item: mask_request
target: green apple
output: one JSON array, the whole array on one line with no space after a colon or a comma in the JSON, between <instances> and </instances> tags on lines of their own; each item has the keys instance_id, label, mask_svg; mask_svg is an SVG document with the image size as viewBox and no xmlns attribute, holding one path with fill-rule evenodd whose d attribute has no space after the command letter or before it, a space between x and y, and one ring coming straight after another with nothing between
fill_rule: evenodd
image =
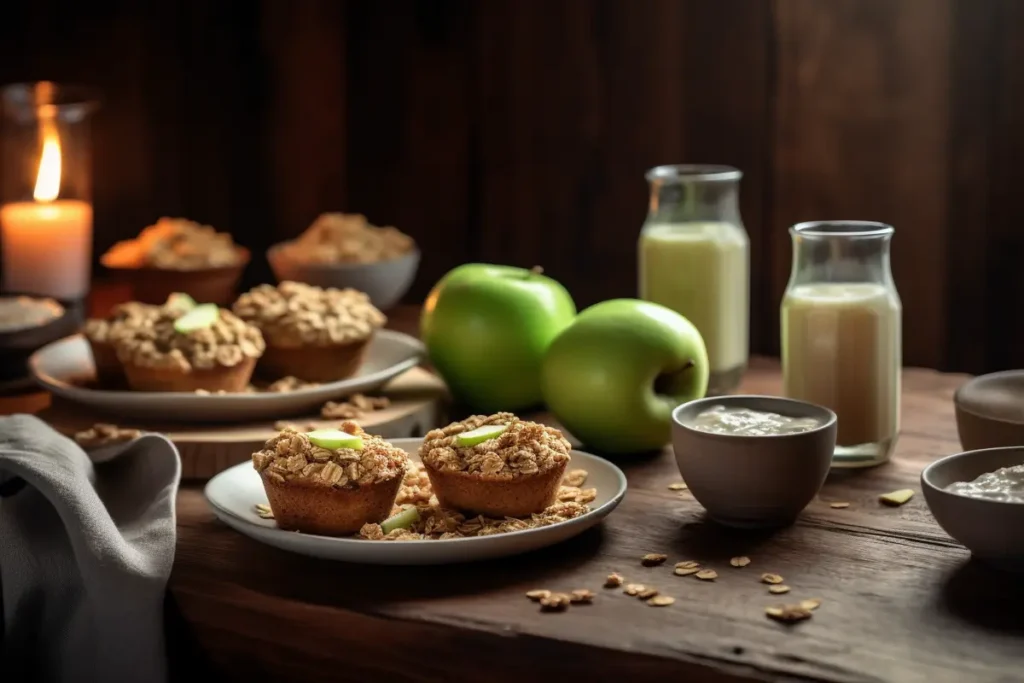
<instances>
[{"instance_id":1,"label":"green apple","mask_svg":"<svg viewBox=\"0 0 1024 683\"><path fill-rule=\"evenodd\" d=\"M361 437L344 431L332 429L323 429L309 432L306 435L311 443L322 448L333 450L343 448L357 450L361 450L363 446L363 442Z\"/></svg>"},{"instance_id":2,"label":"green apple","mask_svg":"<svg viewBox=\"0 0 1024 683\"><path fill-rule=\"evenodd\" d=\"M475 429L460 433L456 437L456 442L459 447L471 447L492 439L496 438L507 429L508 425L484 425Z\"/></svg>"},{"instance_id":3,"label":"green apple","mask_svg":"<svg viewBox=\"0 0 1024 683\"><path fill-rule=\"evenodd\" d=\"M182 312L186 312L196 307L197 303L191 296L185 293L175 292L169 295L165 303L165 307L172 308Z\"/></svg>"},{"instance_id":4,"label":"green apple","mask_svg":"<svg viewBox=\"0 0 1024 683\"><path fill-rule=\"evenodd\" d=\"M387 534L396 529L406 529L420 521L420 515L417 507L413 505L392 516L381 522L382 533Z\"/></svg>"},{"instance_id":5,"label":"green apple","mask_svg":"<svg viewBox=\"0 0 1024 683\"><path fill-rule=\"evenodd\" d=\"M582 311L575 320L552 344L543 362L541 378L544 398L550 410L571 433L590 448L610 454L636 453L661 448L671 440L671 411L680 404L704 396L708 388L709 366L705 344L696 327L681 315L659 304L632 299L617 299L599 303Z\"/></svg>"},{"instance_id":6,"label":"green apple","mask_svg":"<svg viewBox=\"0 0 1024 683\"><path fill-rule=\"evenodd\" d=\"M186 334L212 326L219 319L219 307L214 304L202 304L193 308L174 321L174 330L180 334Z\"/></svg>"},{"instance_id":7,"label":"green apple","mask_svg":"<svg viewBox=\"0 0 1024 683\"><path fill-rule=\"evenodd\" d=\"M562 285L534 270L490 264L467 264L456 268L445 276L428 296L421 321L421 333L432 364L446 382L454 398L473 410L486 413L522 410L541 403L540 365L551 341L571 323L576 313L575 303Z\"/></svg>"}]
</instances>

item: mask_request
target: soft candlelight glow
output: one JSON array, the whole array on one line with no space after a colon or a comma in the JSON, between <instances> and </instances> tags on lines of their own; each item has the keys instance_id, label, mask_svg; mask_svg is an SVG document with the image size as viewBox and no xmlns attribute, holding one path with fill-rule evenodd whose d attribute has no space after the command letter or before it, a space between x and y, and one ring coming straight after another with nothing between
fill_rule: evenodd
<instances>
[{"instance_id":1,"label":"soft candlelight glow","mask_svg":"<svg viewBox=\"0 0 1024 683\"><path fill-rule=\"evenodd\" d=\"M92 239L92 206L85 201L59 198L62 170L62 152L58 132L52 119L42 119L43 142L33 196L35 202L17 202L4 205L0 210L3 242L3 288L8 291L51 296L63 299L77 299L86 296L90 276Z\"/></svg>"}]
</instances>

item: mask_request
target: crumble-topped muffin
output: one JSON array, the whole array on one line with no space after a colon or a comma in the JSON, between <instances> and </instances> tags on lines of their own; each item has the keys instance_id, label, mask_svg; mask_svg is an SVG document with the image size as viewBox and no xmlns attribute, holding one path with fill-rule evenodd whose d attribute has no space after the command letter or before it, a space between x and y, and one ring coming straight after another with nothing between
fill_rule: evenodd
<instances>
[{"instance_id":1,"label":"crumble-topped muffin","mask_svg":"<svg viewBox=\"0 0 1024 683\"><path fill-rule=\"evenodd\" d=\"M330 535L355 534L364 524L381 522L391 511L409 464L408 454L378 436L367 433L353 421L345 421L340 426L340 431L361 438L360 448L326 448L311 442L311 434L286 429L267 441L263 449L252 455L253 467L260 473L274 517L281 528Z\"/></svg>"},{"instance_id":2,"label":"crumble-topped muffin","mask_svg":"<svg viewBox=\"0 0 1024 683\"><path fill-rule=\"evenodd\" d=\"M127 302L115 306L107 318L92 318L85 321L82 331L90 347L93 356L97 379L103 384L123 384L126 380L122 364L118 358L115 345L117 340L133 333L158 316L160 312L159 306L133 302Z\"/></svg>"},{"instance_id":3,"label":"crumble-topped muffin","mask_svg":"<svg viewBox=\"0 0 1024 683\"><path fill-rule=\"evenodd\" d=\"M282 252L292 261L308 263L370 263L389 260L402 256L414 250L416 244L411 237L391 226L379 227L371 225L362 214L324 213L319 216L303 234L296 239L283 245Z\"/></svg>"},{"instance_id":4,"label":"crumble-topped muffin","mask_svg":"<svg viewBox=\"0 0 1024 683\"><path fill-rule=\"evenodd\" d=\"M175 324L182 312L169 307L163 307L155 318L125 334L116 341L115 347L132 389L148 391L174 391L241 392L246 390L257 360L266 349L260 329L246 323L225 309L218 309L218 315L211 325L183 333L177 330Z\"/></svg>"},{"instance_id":5,"label":"crumble-topped muffin","mask_svg":"<svg viewBox=\"0 0 1024 683\"><path fill-rule=\"evenodd\" d=\"M518 517L541 512L554 502L564 472L570 460L571 445L559 430L537 423L521 420L511 413L498 413L490 416L477 415L428 432L419 452L434 491L441 505L483 515ZM503 426L505 428L491 438L486 438L472 445L463 445L461 436Z\"/></svg>"},{"instance_id":6,"label":"crumble-topped muffin","mask_svg":"<svg viewBox=\"0 0 1024 683\"><path fill-rule=\"evenodd\" d=\"M154 224L143 229L135 239L118 242L104 255L103 261L108 267L127 268L150 267L169 270L192 270L223 267L236 265L245 257L228 233L217 232L213 227L182 218L162 217Z\"/></svg>"},{"instance_id":7,"label":"crumble-topped muffin","mask_svg":"<svg viewBox=\"0 0 1024 683\"><path fill-rule=\"evenodd\" d=\"M262 373L276 377L291 375L305 381L330 382L350 376L357 370L368 342L376 331L386 323L386 316L371 304L367 295L354 289L322 288L285 280L277 286L261 285L240 296L232 308L238 316L260 328L267 342L267 351L260 364Z\"/></svg>"}]
</instances>

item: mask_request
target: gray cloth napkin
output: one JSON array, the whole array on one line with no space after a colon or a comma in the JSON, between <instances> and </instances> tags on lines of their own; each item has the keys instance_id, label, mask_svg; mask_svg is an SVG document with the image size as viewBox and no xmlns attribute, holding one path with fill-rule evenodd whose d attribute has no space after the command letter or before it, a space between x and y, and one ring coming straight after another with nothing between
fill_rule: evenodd
<instances>
[{"instance_id":1,"label":"gray cloth napkin","mask_svg":"<svg viewBox=\"0 0 1024 683\"><path fill-rule=\"evenodd\" d=\"M167 680L163 614L165 591L175 551L175 499L180 478L180 460L175 446L162 435L148 435L86 454L77 444L31 415L0 418L0 595L2 599L2 629L0 633L0 680L21 681L119 683L123 681L162 683Z\"/></svg>"}]
</instances>

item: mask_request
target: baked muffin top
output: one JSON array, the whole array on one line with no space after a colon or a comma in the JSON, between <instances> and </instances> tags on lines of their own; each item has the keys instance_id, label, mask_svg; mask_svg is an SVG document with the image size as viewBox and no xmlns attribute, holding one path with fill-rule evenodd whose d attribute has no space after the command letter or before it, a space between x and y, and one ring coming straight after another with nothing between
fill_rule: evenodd
<instances>
[{"instance_id":1,"label":"baked muffin top","mask_svg":"<svg viewBox=\"0 0 1024 683\"><path fill-rule=\"evenodd\" d=\"M339 430L362 437L362 449L340 448L331 450L312 443L306 433L286 429L267 441L264 448L252 455L254 469L278 483L299 481L337 488L352 488L381 482L404 476L409 465L408 455L401 449L393 446L379 436L368 434L354 421L344 421Z\"/></svg>"},{"instance_id":2,"label":"baked muffin top","mask_svg":"<svg viewBox=\"0 0 1024 683\"><path fill-rule=\"evenodd\" d=\"M242 258L242 252L234 243L230 234L218 232L212 227L182 218L162 217L154 224L143 229L136 238L116 243L104 256L103 263L111 267L151 267L172 270L188 270L232 266L238 264Z\"/></svg>"},{"instance_id":3,"label":"baked muffin top","mask_svg":"<svg viewBox=\"0 0 1024 683\"><path fill-rule=\"evenodd\" d=\"M309 263L371 263L395 259L412 251L416 245L411 237L391 226L379 227L371 225L362 214L325 213L320 215L306 231L295 240L283 244L282 251L290 260Z\"/></svg>"},{"instance_id":4,"label":"baked muffin top","mask_svg":"<svg viewBox=\"0 0 1024 683\"><path fill-rule=\"evenodd\" d=\"M235 314L260 328L269 344L278 347L328 346L359 342L367 339L387 321L386 316L373 306L366 294L354 289L322 288L292 281L283 281L278 286L260 285L241 295L232 307Z\"/></svg>"},{"instance_id":5,"label":"baked muffin top","mask_svg":"<svg viewBox=\"0 0 1024 683\"><path fill-rule=\"evenodd\" d=\"M96 343L113 343L118 339L140 328L160 315L161 307L156 305L145 304L138 302L129 302L119 304L112 309L110 315L105 318L90 318L83 324L83 332L87 338Z\"/></svg>"},{"instance_id":6,"label":"baked muffin top","mask_svg":"<svg viewBox=\"0 0 1024 683\"><path fill-rule=\"evenodd\" d=\"M489 416L477 415L428 432L419 451L421 459L429 467L440 472L462 472L479 475L488 479L509 479L546 472L568 461L571 445L559 430L538 423L521 420L511 413L501 412ZM472 446L460 446L458 435L488 425L508 425L499 435Z\"/></svg>"},{"instance_id":7,"label":"baked muffin top","mask_svg":"<svg viewBox=\"0 0 1024 683\"><path fill-rule=\"evenodd\" d=\"M183 333L176 331L174 321L182 315L182 311L169 307L162 307L154 318L125 331L115 342L115 348L122 363L158 368L171 368L186 372L196 369L211 369L217 367L234 367L248 358L259 358L265 350L265 343L259 329L243 321L222 307L217 318L210 326Z\"/></svg>"}]
</instances>

